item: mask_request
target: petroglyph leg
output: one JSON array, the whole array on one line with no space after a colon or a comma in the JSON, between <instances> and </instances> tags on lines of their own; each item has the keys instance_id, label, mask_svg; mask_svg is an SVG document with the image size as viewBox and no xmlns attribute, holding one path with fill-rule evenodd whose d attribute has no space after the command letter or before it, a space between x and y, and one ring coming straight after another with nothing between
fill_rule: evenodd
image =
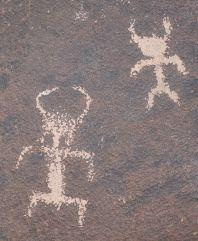
<instances>
[{"instance_id":1,"label":"petroglyph leg","mask_svg":"<svg viewBox=\"0 0 198 241\"><path fill-rule=\"evenodd\" d=\"M86 211L86 205L88 201L79 198L75 198L69 197L64 194L64 184L62 172L62 166L60 162L57 158L56 162L51 163L49 167L49 171L47 183L49 188L52 191L48 193L34 192L30 199L30 206L29 206L27 215L31 218L32 213L32 209L37 206L38 202L39 202L43 203L47 205L51 204L55 206L57 210L60 210L61 206L64 204L67 206L71 204L78 206L78 210L79 220L78 219L79 226L82 226Z\"/></svg>"},{"instance_id":2,"label":"petroglyph leg","mask_svg":"<svg viewBox=\"0 0 198 241\"><path fill-rule=\"evenodd\" d=\"M87 200L80 199L78 198L76 198L72 200L75 200L75 203L78 207L78 218L79 216L78 223L81 228L82 227L84 222L86 210L86 206L88 202Z\"/></svg>"},{"instance_id":3,"label":"petroglyph leg","mask_svg":"<svg viewBox=\"0 0 198 241\"><path fill-rule=\"evenodd\" d=\"M154 88L152 88L148 95L148 99L147 108L149 110L153 107L154 103L155 96L158 96L164 93L165 94L167 94L171 100L173 100L176 104L180 105L179 98L178 94L174 91L171 91L169 86L166 82L165 84L164 82L163 89L160 87L159 86L159 85Z\"/></svg>"},{"instance_id":4,"label":"petroglyph leg","mask_svg":"<svg viewBox=\"0 0 198 241\"><path fill-rule=\"evenodd\" d=\"M72 204L78 207L78 215L79 219L78 220L79 226L82 226L84 221L86 210L86 206L88 202L88 201L83 199L77 198L68 197L63 194L61 196L60 195L58 199L55 197L53 192L49 193L46 193L34 192L31 198L31 200L30 205L28 209L27 216L31 217L32 215L32 209L36 207L38 203L39 202L44 203L47 205L51 204L55 206L58 211L59 211L62 205L64 204L67 206Z\"/></svg>"},{"instance_id":5,"label":"petroglyph leg","mask_svg":"<svg viewBox=\"0 0 198 241\"><path fill-rule=\"evenodd\" d=\"M154 100L155 96L152 92L152 90L151 90L148 95L148 102L146 107L149 111L153 106L154 104Z\"/></svg>"},{"instance_id":6,"label":"petroglyph leg","mask_svg":"<svg viewBox=\"0 0 198 241\"><path fill-rule=\"evenodd\" d=\"M168 95L170 99L174 101L176 104L180 105L180 99L178 95L175 91L170 90L170 88L168 84L166 82L165 84L164 93Z\"/></svg>"},{"instance_id":7,"label":"petroglyph leg","mask_svg":"<svg viewBox=\"0 0 198 241\"><path fill-rule=\"evenodd\" d=\"M155 96L158 96L162 94L165 94L169 96L169 98L179 105L180 105L179 98L178 94L174 91L171 91L169 85L163 80L165 80L165 76L164 76L162 67L156 67L155 70L157 81L157 86L154 88L152 88L148 95L148 100L147 109L149 110L153 107L154 103Z\"/></svg>"}]
</instances>

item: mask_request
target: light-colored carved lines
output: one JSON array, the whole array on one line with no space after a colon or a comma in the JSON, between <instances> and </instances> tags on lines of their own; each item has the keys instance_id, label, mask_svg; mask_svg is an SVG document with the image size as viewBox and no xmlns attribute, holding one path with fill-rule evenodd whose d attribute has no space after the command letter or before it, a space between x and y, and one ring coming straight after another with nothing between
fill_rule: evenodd
<instances>
[{"instance_id":1,"label":"light-colored carved lines","mask_svg":"<svg viewBox=\"0 0 198 241\"><path fill-rule=\"evenodd\" d=\"M37 141L37 145L40 145L40 149L44 154L45 158L49 164L49 171L47 179L48 188L50 189L50 193L33 192L33 193L30 199L30 203L27 214L30 218L32 215L32 210L39 202L47 204L52 204L59 210L64 203L67 206L72 204L78 207L78 215L79 217L78 222L81 227L84 221L86 210L86 206L89 201L79 198L74 198L65 195L66 182L65 184L63 173L64 167L62 160L69 157L84 159L88 166L88 172L87 177L89 181L92 181L95 173L94 168L93 160L94 154L87 152L83 150L73 150L71 146L75 135L76 131L82 123L90 108L90 105L92 101L91 97L88 94L85 89L79 86L74 86L73 89L80 92L84 96L86 101L86 105L84 109L80 115L75 119L68 114L61 114L58 112L49 112L44 108L41 100L43 96L47 96L52 93L58 90L57 87L50 90L46 90L38 94L36 98L36 107L39 111L42 116L42 126L43 134L41 138ZM33 146L28 146L23 148L17 162L16 167L18 168L25 155L29 154L35 151ZM52 138L52 145L50 146L44 144L45 136L50 135ZM60 147L60 141L63 137L65 142L65 147Z\"/></svg>"},{"instance_id":2,"label":"light-colored carved lines","mask_svg":"<svg viewBox=\"0 0 198 241\"><path fill-rule=\"evenodd\" d=\"M138 61L135 66L131 68L130 77L136 77L139 72L145 67L154 66L154 72L156 76L157 81L157 85L151 89L152 90L148 93L147 108L149 111L153 107L155 98L157 96L164 94L168 95L169 98L179 105L180 103L178 94L174 91L170 90L169 84L165 81L165 77L163 71L163 66L170 64L176 65L178 71L183 74L187 74L188 73L185 68L185 66L181 59L176 55L167 57L168 47L168 43L172 29L171 24L169 18L163 18L163 24L165 32L164 38L158 37L153 34L152 37L142 37L137 34L134 27L134 20L131 24L128 30L131 34L131 43L135 42L138 46L143 54L149 58L147 59Z\"/></svg>"}]
</instances>

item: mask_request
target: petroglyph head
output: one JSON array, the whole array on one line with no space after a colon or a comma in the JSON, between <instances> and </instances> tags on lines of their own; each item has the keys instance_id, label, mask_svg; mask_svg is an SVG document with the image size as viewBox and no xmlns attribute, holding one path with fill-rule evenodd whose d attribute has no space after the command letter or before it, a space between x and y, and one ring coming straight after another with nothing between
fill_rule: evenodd
<instances>
[{"instance_id":1,"label":"petroglyph head","mask_svg":"<svg viewBox=\"0 0 198 241\"><path fill-rule=\"evenodd\" d=\"M163 20L163 24L165 31L164 37L158 37L155 35L154 34L150 37L145 37L139 36L136 32L134 27L135 21L132 21L129 28L128 29L130 33L131 31L131 42L133 42L137 43L139 48L140 48L142 53L146 56L154 58L158 58L166 54L168 48L167 41L168 40L172 29L169 18L164 18Z\"/></svg>"},{"instance_id":2,"label":"petroglyph head","mask_svg":"<svg viewBox=\"0 0 198 241\"><path fill-rule=\"evenodd\" d=\"M74 133L79 126L82 122L83 117L84 118L88 111L92 100L91 99L89 95L87 94L86 90L79 86L73 86L73 89L80 92L86 99L86 106L82 113L76 118L72 118L71 114L65 113L60 113L56 111L52 110L51 112L47 111L43 106L42 99L43 96L47 96L52 93L58 90L59 88L57 87L50 90L46 90L42 92L39 93L36 99L36 106L42 115L42 127L44 136L47 135L52 135L53 137L53 142L56 148L57 147L58 147L60 143L60 139L63 138L66 145L70 145L73 140L74 134Z\"/></svg>"}]
</instances>

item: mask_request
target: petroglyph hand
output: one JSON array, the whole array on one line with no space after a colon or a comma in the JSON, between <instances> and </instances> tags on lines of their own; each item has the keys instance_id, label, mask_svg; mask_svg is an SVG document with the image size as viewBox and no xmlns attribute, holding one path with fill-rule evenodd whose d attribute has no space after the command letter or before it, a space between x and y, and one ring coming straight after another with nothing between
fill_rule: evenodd
<instances>
[{"instance_id":1,"label":"petroglyph hand","mask_svg":"<svg viewBox=\"0 0 198 241\"><path fill-rule=\"evenodd\" d=\"M171 33L172 27L170 21L171 20L167 17L166 16L163 20L163 25L165 30L165 34L166 33L164 37L165 41L169 39Z\"/></svg>"}]
</instances>

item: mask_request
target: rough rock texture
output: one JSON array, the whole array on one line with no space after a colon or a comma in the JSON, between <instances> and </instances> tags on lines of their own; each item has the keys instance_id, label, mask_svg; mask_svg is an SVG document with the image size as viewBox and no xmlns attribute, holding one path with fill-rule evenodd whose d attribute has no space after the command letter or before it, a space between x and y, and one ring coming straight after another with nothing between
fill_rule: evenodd
<instances>
[{"instance_id":1,"label":"rough rock texture","mask_svg":"<svg viewBox=\"0 0 198 241\"><path fill-rule=\"evenodd\" d=\"M0 241L192 241L198 240L198 210L197 206L198 196L198 180L197 125L198 118L197 105L198 101L197 38L197 0L130 0L87 0L83 1L71 0L0 0L0 7L0 191ZM37 139L42 136L42 118L36 106L36 96L44 90L59 87L59 92L43 98L43 103L48 111L56 110L61 113L67 113L75 117L83 110L85 103L81 95L72 89L74 85L81 86L86 89L93 100L87 115L77 132L73 143L77 148L94 154L95 177L91 183L87 179L87 165L83 160L75 158L67 158L63 160L64 167L65 191L67 195L88 200L86 215L83 227L79 227L77 209L74 205L62 206L58 211L54 205L37 204L31 218L25 215L30 204L30 197L33 191L49 192L46 180L49 170L45 155L37 148L23 159L20 167L16 170L16 164L23 146L35 145ZM164 16L168 16L171 22L172 28L169 45L171 55L177 54L184 63L189 74L184 76L177 71L175 65L164 66L164 73L171 89L177 92L180 99L180 107L164 94L156 98L152 110L146 110L148 92L156 85L156 78L151 67L142 69L136 78L130 77L131 68L140 60L145 58L136 43L130 43L131 34L128 30L131 20L135 20L136 31L140 36L165 35L162 23ZM44 141L50 145L52 141L50 134Z\"/></svg>"}]
</instances>

